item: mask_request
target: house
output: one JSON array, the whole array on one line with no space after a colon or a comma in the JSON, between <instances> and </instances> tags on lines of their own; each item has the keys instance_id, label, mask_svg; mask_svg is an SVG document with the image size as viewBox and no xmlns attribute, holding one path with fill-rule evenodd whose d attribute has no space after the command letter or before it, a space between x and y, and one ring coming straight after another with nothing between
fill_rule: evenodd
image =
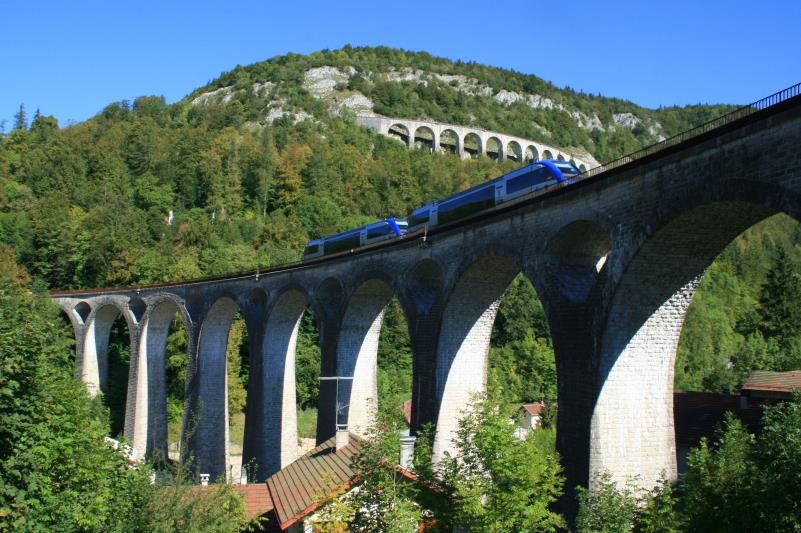
<instances>
[{"instance_id":1,"label":"house","mask_svg":"<svg viewBox=\"0 0 801 533\"><path fill-rule=\"evenodd\" d=\"M265 483L237 486L244 499L248 518L262 516L267 519L262 525L262 530L271 533L285 532L296 533L311 533L315 531L314 525L320 511L337 496L355 490L359 483L359 479L351 464L362 450L363 442L360 438L340 429L336 436L324 442L271 476ZM418 478L409 470L415 437L401 437L401 455L399 463L395 468L403 481L418 483Z\"/></svg>"},{"instance_id":2,"label":"house","mask_svg":"<svg viewBox=\"0 0 801 533\"><path fill-rule=\"evenodd\" d=\"M752 371L749 377L741 389L741 397L743 402L747 405L749 400L770 401L790 400L792 397L793 390L797 389L801 390L801 371L788 371L784 372L762 371Z\"/></svg>"},{"instance_id":3,"label":"house","mask_svg":"<svg viewBox=\"0 0 801 533\"><path fill-rule=\"evenodd\" d=\"M543 402L536 402L538 403L523 404L518 410L518 418L520 427L527 430L536 429L540 426L543 412L546 406Z\"/></svg>"}]
</instances>

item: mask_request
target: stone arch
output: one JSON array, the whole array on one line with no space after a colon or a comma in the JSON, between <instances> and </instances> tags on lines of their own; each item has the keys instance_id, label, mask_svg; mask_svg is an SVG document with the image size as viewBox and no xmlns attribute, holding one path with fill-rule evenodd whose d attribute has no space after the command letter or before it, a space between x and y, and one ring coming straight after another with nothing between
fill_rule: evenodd
<instances>
[{"instance_id":1,"label":"stone arch","mask_svg":"<svg viewBox=\"0 0 801 533\"><path fill-rule=\"evenodd\" d=\"M526 150L525 157L525 161L535 162L539 160L539 152L536 146L532 145L529 145Z\"/></svg>"},{"instance_id":2,"label":"stone arch","mask_svg":"<svg viewBox=\"0 0 801 533\"><path fill-rule=\"evenodd\" d=\"M586 165L582 164L578 165L578 167L582 173L587 171L587 169Z\"/></svg>"},{"instance_id":3,"label":"stone arch","mask_svg":"<svg viewBox=\"0 0 801 533\"><path fill-rule=\"evenodd\" d=\"M505 258L497 256L484 256L475 261L460 275L445 304L437 351L435 374L435 391L438 409L433 447L433 457L436 462L448 451L452 452L452 440L458 428L458 422L475 394L483 391L485 386L489 342L495 317L504 291L521 269L518 265Z\"/></svg>"},{"instance_id":4,"label":"stone arch","mask_svg":"<svg viewBox=\"0 0 801 533\"><path fill-rule=\"evenodd\" d=\"M571 164L576 165L576 163L575 159L571 157L569 161Z\"/></svg>"},{"instance_id":5,"label":"stone arch","mask_svg":"<svg viewBox=\"0 0 801 533\"><path fill-rule=\"evenodd\" d=\"M386 136L396 138L403 142L408 147L413 147L413 139L410 135L410 129L407 125L400 123L393 123L387 130Z\"/></svg>"},{"instance_id":6,"label":"stone arch","mask_svg":"<svg viewBox=\"0 0 801 533\"><path fill-rule=\"evenodd\" d=\"M486 143L485 152L488 157L499 160L499 161L504 159L504 145L500 138L496 136L491 136L487 138Z\"/></svg>"},{"instance_id":7,"label":"stone arch","mask_svg":"<svg viewBox=\"0 0 801 533\"><path fill-rule=\"evenodd\" d=\"M189 367L194 369L193 387L188 409L184 412L184 432L190 431L189 442L195 461L194 466L198 473L208 473L214 480L226 475L229 462L229 426L228 413L226 353L230 328L239 307L233 298L225 295L216 300L208 310L200 326L195 364Z\"/></svg>"},{"instance_id":8,"label":"stone arch","mask_svg":"<svg viewBox=\"0 0 801 533\"><path fill-rule=\"evenodd\" d=\"M561 153L560 152L557 156L557 160L562 161L566 160L565 159L565 156Z\"/></svg>"},{"instance_id":9,"label":"stone arch","mask_svg":"<svg viewBox=\"0 0 801 533\"><path fill-rule=\"evenodd\" d=\"M267 314L262 349L259 356L251 359L250 394L255 394L254 398L260 398L261 405L256 406L258 413L251 416L252 426L248 428L243 455L243 464L253 460L256 464L255 481L262 481L296 459L298 451L295 369L295 352L300 321L310 301L305 292L292 286L276 294Z\"/></svg>"},{"instance_id":10,"label":"stone arch","mask_svg":"<svg viewBox=\"0 0 801 533\"><path fill-rule=\"evenodd\" d=\"M514 140L510 140L506 146L505 157L513 160L517 162L523 162L523 152L521 144Z\"/></svg>"},{"instance_id":11,"label":"stone arch","mask_svg":"<svg viewBox=\"0 0 801 533\"><path fill-rule=\"evenodd\" d=\"M635 241L642 243L623 260L616 258L618 282L608 308L601 337L597 395L592 412L589 463L589 474L606 469L618 483L636 475L642 487L654 486L662 471L675 480L677 467L673 418L673 382L676 351L686 312L703 274L720 252L738 235L760 221L782 210L797 219L801 211L801 196L775 186L743 181L725 181L693 191L687 191L673 202L664 202L674 209L665 213Z\"/></svg>"},{"instance_id":12,"label":"stone arch","mask_svg":"<svg viewBox=\"0 0 801 533\"><path fill-rule=\"evenodd\" d=\"M128 307L133 319L136 323L140 322L146 311L147 307L146 303L142 299L139 298L131 300L128 304Z\"/></svg>"},{"instance_id":13,"label":"stone arch","mask_svg":"<svg viewBox=\"0 0 801 533\"><path fill-rule=\"evenodd\" d=\"M561 227L548 241L545 250L547 260L559 268L589 268L597 274L601 272L612 249L612 240L607 230L594 221L581 219L571 222Z\"/></svg>"},{"instance_id":14,"label":"stone arch","mask_svg":"<svg viewBox=\"0 0 801 533\"><path fill-rule=\"evenodd\" d=\"M460 156L461 156L463 152L462 142L457 132L449 128L445 128L440 135L440 150Z\"/></svg>"},{"instance_id":15,"label":"stone arch","mask_svg":"<svg viewBox=\"0 0 801 533\"><path fill-rule=\"evenodd\" d=\"M135 331L130 321L130 314L115 301L102 301L94 307L86 318L86 326L83 347L83 352L78 362L81 381L85 383L90 396L94 396L100 391L106 389L108 374L108 349L111 331L114 322L121 314L126 321L130 336L132 346L136 344Z\"/></svg>"},{"instance_id":16,"label":"stone arch","mask_svg":"<svg viewBox=\"0 0 801 533\"><path fill-rule=\"evenodd\" d=\"M438 149L438 141L436 137L436 134L432 128L422 124L415 129L412 142L414 147L419 148L426 148L429 152L433 152Z\"/></svg>"},{"instance_id":17,"label":"stone arch","mask_svg":"<svg viewBox=\"0 0 801 533\"><path fill-rule=\"evenodd\" d=\"M71 321L73 318L73 316L78 320L80 324L84 324L86 320L91 312L91 307L86 301L80 301L74 308L70 316Z\"/></svg>"},{"instance_id":18,"label":"stone arch","mask_svg":"<svg viewBox=\"0 0 801 533\"><path fill-rule=\"evenodd\" d=\"M475 158L485 153L485 147L481 136L474 132L469 132L464 137L462 145L463 145L465 153L470 157Z\"/></svg>"},{"instance_id":19,"label":"stone arch","mask_svg":"<svg viewBox=\"0 0 801 533\"><path fill-rule=\"evenodd\" d=\"M545 160L551 160L553 159L553 155L551 151L547 149L545 149L542 153L542 159Z\"/></svg>"},{"instance_id":20,"label":"stone arch","mask_svg":"<svg viewBox=\"0 0 801 533\"><path fill-rule=\"evenodd\" d=\"M360 285L354 292L349 301L341 323L337 349L337 376L351 376L354 381L346 389L344 397L339 399L349 405L343 421L341 415L338 423L347 423L350 430L356 434L364 436L373 423L378 400L377 379L376 373L379 337L385 310L395 291L386 281L379 279L369 279ZM343 382L340 386L342 392Z\"/></svg>"},{"instance_id":21,"label":"stone arch","mask_svg":"<svg viewBox=\"0 0 801 533\"><path fill-rule=\"evenodd\" d=\"M316 298L321 308L329 312L336 309L341 306L344 300L344 290L341 282L337 279L333 277L328 277L319 284L315 292Z\"/></svg>"},{"instance_id":22,"label":"stone arch","mask_svg":"<svg viewBox=\"0 0 801 533\"><path fill-rule=\"evenodd\" d=\"M156 461L167 459L168 441L167 430L168 422L167 405L166 346L171 324L175 316L179 316L186 331L187 340L191 339L189 314L178 301L168 297L159 297L150 302L142 321L137 374L146 378L137 380L136 389L137 406L131 442L134 450L154 457ZM189 400L185 393L184 404Z\"/></svg>"}]
</instances>

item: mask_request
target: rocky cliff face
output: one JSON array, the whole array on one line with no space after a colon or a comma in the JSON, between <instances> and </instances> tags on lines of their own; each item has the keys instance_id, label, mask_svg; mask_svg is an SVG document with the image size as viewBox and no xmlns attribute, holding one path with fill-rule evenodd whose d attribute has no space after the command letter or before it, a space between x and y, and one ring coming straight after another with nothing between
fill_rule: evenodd
<instances>
[{"instance_id":1,"label":"rocky cliff face","mask_svg":"<svg viewBox=\"0 0 801 533\"><path fill-rule=\"evenodd\" d=\"M266 124L285 117L296 123L306 120L321 122L320 106L308 102L322 103L330 118L350 115L385 116L450 123L496 131L549 143L564 149L582 150L601 159L616 151L625 151L659 141L708 118L712 113L679 110L649 110L621 100L577 93L571 89L560 89L536 77L479 65L459 63L396 50L367 48L314 53L309 56L286 56L247 67L239 67L186 99L191 106L223 105L238 101L258 106L258 113L250 113L250 122ZM400 65L399 57L410 63L431 65L427 68ZM394 98L409 101L409 106L398 106ZM605 148L611 142L620 146L613 149ZM669 125L663 125L660 117L668 119Z\"/></svg>"}]
</instances>

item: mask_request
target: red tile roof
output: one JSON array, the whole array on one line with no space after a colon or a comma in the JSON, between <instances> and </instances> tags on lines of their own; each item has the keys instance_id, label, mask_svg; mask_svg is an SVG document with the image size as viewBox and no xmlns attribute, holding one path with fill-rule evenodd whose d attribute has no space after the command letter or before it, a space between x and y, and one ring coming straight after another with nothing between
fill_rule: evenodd
<instances>
[{"instance_id":1,"label":"red tile roof","mask_svg":"<svg viewBox=\"0 0 801 533\"><path fill-rule=\"evenodd\" d=\"M537 403L527 404L522 404L520 410L525 410L529 415L534 416L540 416L541 413L545 406L541 401Z\"/></svg>"},{"instance_id":2,"label":"red tile roof","mask_svg":"<svg viewBox=\"0 0 801 533\"><path fill-rule=\"evenodd\" d=\"M352 435L350 443L339 450L335 450L335 436L329 439L272 476L266 482L280 527L285 529L320 506L331 493L348 486L356 475L351 467L351 463L361 450L361 441Z\"/></svg>"},{"instance_id":3,"label":"red tile roof","mask_svg":"<svg viewBox=\"0 0 801 533\"><path fill-rule=\"evenodd\" d=\"M774 372L770 371L752 371L748 379L742 388L743 392L755 392L763 391L791 393L793 389L801 389L801 371Z\"/></svg>"},{"instance_id":4,"label":"red tile roof","mask_svg":"<svg viewBox=\"0 0 801 533\"><path fill-rule=\"evenodd\" d=\"M273 510L274 508L266 483L259 483L257 484L235 485L237 490L244 500L246 515L248 519L263 515Z\"/></svg>"}]
</instances>

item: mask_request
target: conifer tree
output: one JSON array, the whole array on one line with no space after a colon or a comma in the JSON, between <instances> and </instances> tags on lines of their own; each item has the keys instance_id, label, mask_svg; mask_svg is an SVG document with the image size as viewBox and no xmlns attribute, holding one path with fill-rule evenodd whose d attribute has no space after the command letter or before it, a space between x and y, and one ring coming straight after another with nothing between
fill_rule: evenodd
<instances>
[{"instance_id":1,"label":"conifer tree","mask_svg":"<svg viewBox=\"0 0 801 533\"><path fill-rule=\"evenodd\" d=\"M801 307L797 306L801 298L801 276L796 273L784 247L779 246L777 250L774 263L761 290L760 299L760 312L761 323L760 328L766 337L777 337L782 344L792 338L801 334Z\"/></svg>"},{"instance_id":2,"label":"conifer tree","mask_svg":"<svg viewBox=\"0 0 801 533\"><path fill-rule=\"evenodd\" d=\"M18 111L14 116L14 130L23 130L27 129L27 118L24 103L21 103Z\"/></svg>"}]
</instances>

